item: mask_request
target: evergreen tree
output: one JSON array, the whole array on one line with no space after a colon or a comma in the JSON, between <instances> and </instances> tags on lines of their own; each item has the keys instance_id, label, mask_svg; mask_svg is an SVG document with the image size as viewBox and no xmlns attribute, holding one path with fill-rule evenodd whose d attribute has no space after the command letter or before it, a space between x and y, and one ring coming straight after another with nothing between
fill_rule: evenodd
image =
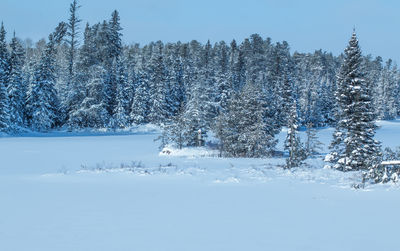
<instances>
[{"instance_id":1,"label":"evergreen tree","mask_svg":"<svg viewBox=\"0 0 400 251\"><path fill-rule=\"evenodd\" d=\"M375 131L377 127L374 122L375 116L374 110L372 106L372 89L369 82L364 78L363 67L363 60L361 56L361 52L355 32L354 32L345 51L345 57L338 76L338 85L336 94L336 98L338 103L338 112L337 116L338 120L331 145L332 152L325 158L334 164L334 168L345 171L372 169L380 162L380 147L379 142L374 140Z\"/></svg>"},{"instance_id":2,"label":"evergreen tree","mask_svg":"<svg viewBox=\"0 0 400 251\"><path fill-rule=\"evenodd\" d=\"M0 132L9 132L10 130L10 123L9 108L9 104L7 92L5 86L3 82L0 82ZM3 70L0 67L0 75L4 74Z\"/></svg>"},{"instance_id":3,"label":"evergreen tree","mask_svg":"<svg viewBox=\"0 0 400 251\"><path fill-rule=\"evenodd\" d=\"M266 77L265 81L264 81L266 85L270 85L270 87L265 87L270 89L272 97L271 101L272 105L276 108L276 118L279 126L285 126L290 112L290 105L292 101L292 90L291 83L293 82L291 78L291 73L293 68L289 50L289 44L285 41L281 43L277 43L275 47L271 47L267 52L267 68L265 73Z\"/></svg>"},{"instance_id":4,"label":"evergreen tree","mask_svg":"<svg viewBox=\"0 0 400 251\"><path fill-rule=\"evenodd\" d=\"M314 127L313 123L311 122L310 121L307 125L306 136L305 149L307 156L307 157L320 153L318 152L322 150L322 147L323 143L319 141L317 135L317 131Z\"/></svg>"},{"instance_id":5,"label":"evergreen tree","mask_svg":"<svg viewBox=\"0 0 400 251\"><path fill-rule=\"evenodd\" d=\"M82 93L83 86L79 75L77 75L76 65L79 43L78 37L79 35L79 24L81 21L78 16L77 13L80 7L77 0L73 0L73 1L70 5L70 10L69 8L70 15L67 26L66 41L68 48L67 56L66 56L68 64L67 74L67 94L65 108L68 116L79 108L80 103L81 103L83 98Z\"/></svg>"},{"instance_id":6,"label":"evergreen tree","mask_svg":"<svg viewBox=\"0 0 400 251\"><path fill-rule=\"evenodd\" d=\"M232 54L232 74L233 88L235 91L239 91L242 89L246 82L246 66L244 54L242 47L241 47L238 52L235 51L237 50L231 49L234 50ZM235 60L235 57L233 53L235 53L236 52L237 54L237 60ZM231 46L235 46L235 43L234 45Z\"/></svg>"},{"instance_id":7,"label":"evergreen tree","mask_svg":"<svg viewBox=\"0 0 400 251\"><path fill-rule=\"evenodd\" d=\"M67 34L68 38L66 41L69 46L68 53L68 67L69 79L72 80L74 79L75 71L75 66L76 52L79 45L79 40L78 42L77 38L79 34L79 28L78 26L81 21L77 15L77 12L80 7L77 0L73 0L71 4L69 9L70 15L67 26L68 28Z\"/></svg>"},{"instance_id":8,"label":"evergreen tree","mask_svg":"<svg viewBox=\"0 0 400 251\"><path fill-rule=\"evenodd\" d=\"M9 99L7 94L7 90L9 71L7 44L5 38L6 33L2 22L0 29L0 132L9 132L11 128L10 127L10 119L9 112L10 114L9 105Z\"/></svg>"},{"instance_id":9,"label":"evergreen tree","mask_svg":"<svg viewBox=\"0 0 400 251\"><path fill-rule=\"evenodd\" d=\"M107 110L110 118L112 118L116 109L117 104L116 100L117 90L117 70L118 66L121 62L122 50L122 35L121 30L119 13L115 10L112 14L111 19L108 23L106 22L103 23L101 33L99 34L99 38L103 47L102 58L106 72L104 76L104 81L106 98Z\"/></svg>"},{"instance_id":10,"label":"evergreen tree","mask_svg":"<svg viewBox=\"0 0 400 251\"><path fill-rule=\"evenodd\" d=\"M55 86L56 79L55 70L55 62L56 44L60 43L66 31L66 27L65 23L60 23L55 32L50 35L46 47L38 64L36 67L32 83L30 83L27 99L27 108L29 124L33 130L42 131L47 131L55 126L59 120L60 104Z\"/></svg>"},{"instance_id":11,"label":"evergreen tree","mask_svg":"<svg viewBox=\"0 0 400 251\"><path fill-rule=\"evenodd\" d=\"M181 149L189 143L185 137L185 131L184 104L182 104L181 107L177 113L172 117L165 122L162 126L162 135L157 139L162 141L161 142L160 148L164 148L167 144L172 144Z\"/></svg>"},{"instance_id":12,"label":"evergreen tree","mask_svg":"<svg viewBox=\"0 0 400 251\"><path fill-rule=\"evenodd\" d=\"M217 113L225 112L227 108L229 100L231 97L234 90L232 85L233 83L232 73L229 70L229 63L228 56L227 52L228 48L224 42L220 42L217 48L218 50L216 56L216 62L217 60L215 75L214 79L216 88L216 98L215 103L217 109Z\"/></svg>"},{"instance_id":13,"label":"evergreen tree","mask_svg":"<svg viewBox=\"0 0 400 251\"><path fill-rule=\"evenodd\" d=\"M10 58L10 67L9 82L8 86L7 91L9 97L10 121L11 125L16 129L24 126L24 115L26 90L25 83L23 79L23 71L24 57L25 53L20 41L16 38L15 33L10 45L11 49Z\"/></svg>"},{"instance_id":14,"label":"evergreen tree","mask_svg":"<svg viewBox=\"0 0 400 251\"><path fill-rule=\"evenodd\" d=\"M118 66L118 70L117 68L118 73L116 81L117 81L117 95L116 97L117 101L117 105L114 112L113 124L112 127L115 128L124 128L128 126L129 124L129 111L130 109L129 104L129 97L128 99L129 92L129 88L127 80L127 76L125 66L123 62L121 62Z\"/></svg>"},{"instance_id":15,"label":"evergreen tree","mask_svg":"<svg viewBox=\"0 0 400 251\"><path fill-rule=\"evenodd\" d=\"M208 94L204 86L200 85L194 85L192 90L191 95L185 107L183 114L183 134L185 146L198 146L198 132L200 129L203 141L206 139L209 128L208 123L208 111L211 109L208 107L209 103Z\"/></svg>"},{"instance_id":16,"label":"evergreen tree","mask_svg":"<svg viewBox=\"0 0 400 251\"><path fill-rule=\"evenodd\" d=\"M2 72L0 76L0 82L2 82L6 89L8 87L9 75L9 55L7 47L6 36L6 32L3 23L1 23L0 32L0 68Z\"/></svg>"},{"instance_id":17,"label":"evergreen tree","mask_svg":"<svg viewBox=\"0 0 400 251\"><path fill-rule=\"evenodd\" d=\"M151 122L158 124L162 123L163 120L168 117L168 108L166 104L167 84L167 76L166 67L164 63L164 59L163 50L164 46L162 42L158 41L156 44L147 67L148 74L151 93L150 100L150 107L149 118Z\"/></svg>"},{"instance_id":18,"label":"evergreen tree","mask_svg":"<svg viewBox=\"0 0 400 251\"><path fill-rule=\"evenodd\" d=\"M109 116L108 116L105 94L103 79L103 75L105 74L105 70L100 66L92 66L88 72L90 79L85 89L85 97L82 102L79 109L75 111L71 114L70 121L70 125L74 128L103 128L108 125Z\"/></svg>"},{"instance_id":19,"label":"evergreen tree","mask_svg":"<svg viewBox=\"0 0 400 251\"><path fill-rule=\"evenodd\" d=\"M398 113L397 108L397 104L396 104L398 96L399 91L397 67L393 66L392 62L393 61L389 59L386 63L385 67L381 71L381 75L378 84L377 103L378 107L377 108L378 116L380 119L391 120L396 118Z\"/></svg>"},{"instance_id":20,"label":"evergreen tree","mask_svg":"<svg viewBox=\"0 0 400 251\"><path fill-rule=\"evenodd\" d=\"M111 59L117 59L121 57L122 53L122 32L121 34L122 28L120 24L120 19L119 14L117 10L114 10L111 16L111 20L109 22L108 27L109 25L108 38L108 55L109 55Z\"/></svg>"},{"instance_id":21,"label":"evergreen tree","mask_svg":"<svg viewBox=\"0 0 400 251\"><path fill-rule=\"evenodd\" d=\"M179 47L172 50L174 50L170 55L167 63L166 64L167 67L170 66L167 70L168 74L167 78L166 95L165 93L166 110L167 118L169 118L177 115L186 102L186 95L185 97L186 92L184 80L184 72L182 59L179 53Z\"/></svg>"},{"instance_id":22,"label":"evergreen tree","mask_svg":"<svg viewBox=\"0 0 400 251\"><path fill-rule=\"evenodd\" d=\"M382 90L381 86L382 80L381 75L382 77L383 72L382 59L381 57L376 57L373 61L370 56L366 56L364 61L366 74L366 79L370 81L373 89L373 104L375 108L375 112L377 117L377 119L381 119L383 112L382 114L381 104L383 103L381 98Z\"/></svg>"},{"instance_id":23,"label":"evergreen tree","mask_svg":"<svg viewBox=\"0 0 400 251\"><path fill-rule=\"evenodd\" d=\"M215 132L221 143L221 151L223 155L235 157L263 157L271 154L276 143L274 131L265 120L264 100L262 93L258 87L251 83L247 83L240 94L236 94L230 101L228 107L228 111L219 115Z\"/></svg>"},{"instance_id":24,"label":"evergreen tree","mask_svg":"<svg viewBox=\"0 0 400 251\"><path fill-rule=\"evenodd\" d=\"M288 130L284 146L285 150L288 150L289 154L288 158L286 160L286 168L291 168L300 166L302 161L306 159L307 154L303 145L300 141L300 139L297 133L298 122L297 117L297 111L296 102L294 102L291 108L290 115L288 121Z\"/></svg>"},{"instance_id":25,"label":"evergreen tree","mask_svg":"<svg viewBox=\"0 0 400 251\"><path fill-rule=\"evenodd\" d=\"M150 90L148 80L148 78L145 71L141 70L138 74L138 84L136 89L134 95L131 107L130 118L131 121L135 124L142 124L149 123L149 118L150 102L149 104L150 96Z\"/></svg>"},{"instance_id":26,"label":"evergreen tree","mask_svg":"<svg viewBox=\"0 0 400 251\"><path fill-rule=\"evenodd\" d=\"M65 106L70 107L67 124L70 128L89 127L89 123L85 118L87 112L92 103L94 94L90 91L91 87L94 83L103 83L102 80L98 80L99 76L103 76L103 67L100 66L100 61L98 60L97 49L96 36L98 25L91 27L87 23L85 28L83 45L80 49L78 58L76 62L76 68L74 78L75 82L74 86L69 87L74 89L68 93L69 97L67 98L68 104ZM95 123L97 128L100 124L104 124L104 120L102 123ZM103 87L99 86L99 91L103 91ZM102 103L102 100L98 102Z\"/></svg>"}]
</instances>

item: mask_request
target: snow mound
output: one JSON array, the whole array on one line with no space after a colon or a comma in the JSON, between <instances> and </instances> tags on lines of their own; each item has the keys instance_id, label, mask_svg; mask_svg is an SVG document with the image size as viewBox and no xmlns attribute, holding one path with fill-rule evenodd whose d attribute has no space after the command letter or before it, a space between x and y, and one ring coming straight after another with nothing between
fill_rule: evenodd
<instances>
[{"instance_id":1,"label":"snow mound","mask_svg":"<svg viewBox=\"0 0 400 251\"><path fill-rule=\"evenodd\" d=\"M233 177L229 177L225 179L217 179L213 182L216 183L218 184L219 183L225 184L232 183L238 183L240 182L238 178Z\"/></svg>"},{"instance_id":2,"label":"snow mound","mask_svg":"<svg viewBox=\"0 0 400 251\"><path fill-rule=\"evenodd\" d=\"M152 124L146 124L144 125L138 125L130 128L129 131L133 133L160 133L161 131L159 126Z\"/></svg>"},{"instance_id":3,"label":"snow mound","mask_svg":"<svg viewBox=\"0 0 400 251\"><path fill-rule=\"evenodd\" d=\"M159 154L159 156L164 156L183 157L187 157L191 158L198 157L214 157L218 156L218 151L203 147L191 147L179 149L175 148L171 146L168 146L163 148Z\"/></svg>"}]
</instances>

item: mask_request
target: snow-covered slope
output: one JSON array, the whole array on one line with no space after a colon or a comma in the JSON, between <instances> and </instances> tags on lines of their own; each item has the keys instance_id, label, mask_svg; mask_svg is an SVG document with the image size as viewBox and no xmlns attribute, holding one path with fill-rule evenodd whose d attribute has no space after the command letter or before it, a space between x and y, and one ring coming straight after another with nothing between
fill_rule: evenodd
<instances>
[{"instance_id":1,"label":"snow-covered slope","mask_svg":"<svg viewBox=\"0 0 400 251\"><path fill-rule=\"evenodd\" d=\"M306 162L310 167L287 171L275 166L285 163L283 159L227 159L212 157L202 151L191 149L175 154L160 155L157 143L153 141L158 135L152 132L110 136L86 134L53 133L49 135L34 135L0 138L0 250L66 250L142 250L146 251L183 250L336 250L398 250L397 229L400 221L396 215L400 208L398 185L383 185L371 186L363 190L355 190L350 187L360 179L357 173L344 173L322 168L323 162L317 158ZM400 122L379 122L382 127L377 135L385 147L400 145ZM319 131L319 136L328 146L332 129L328 128ZM284 139L284 131L279 137Z\"/></svg>"}]
</instances>

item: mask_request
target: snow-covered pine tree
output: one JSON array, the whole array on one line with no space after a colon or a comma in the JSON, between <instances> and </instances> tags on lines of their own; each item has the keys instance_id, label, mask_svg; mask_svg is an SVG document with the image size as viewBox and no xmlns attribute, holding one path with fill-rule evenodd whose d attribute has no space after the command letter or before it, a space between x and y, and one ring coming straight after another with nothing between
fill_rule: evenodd
<instances>
[{"instance_id":1,"label":"snow-covered pine tree","mask_svg":"<svg viewBox=\"0 0 400 251\"><path fill-rule=\"evenodd\" d=\"M218 114L226 111L228 104L233 92L233 86L232 88L233 80L232 73L229 69L229 62L227 52L228 48L224 42L219 42L217 49L218 49L215 60L217 61L215 75L214 79L215 79L216 90L217 94L215 99Z\"/></svg>"},{"instance_id":2,"label":"snow-covered pine tree","mask_svg":"<svg viewBox=\"0 0 400 251\"><path fill-rule=\"evenodd\" d=\"M67 88L66 93L64 99L63 105L66 111L67 119L69 118L70 114L77 110L84 97L82 91L84 89L81 77L82 75L77 74L76 64L77 65L79 41L78 39L79 33L79 25L81 21L78 16L77 13L80 7L77 0L73 0L70 6L69 10L70 16L68 20L67 27L66 39L65 39L67 46L66 58L68 66L67 65L66 82Z\"/></svg>"},{"instance_id":3,"label":"snow-covered pine tree","mask_svg":"<svg viewBox=\"0 0 400 251\"><path fill-rule=\"evenodd\" d=\"M11 126L16 130L24 126L24 114L26 94L26 88L25 83L23 77L23 68L25 52L18 38L15 38L15 33L10 45L11 49L9 64L10 68L9 81L7 91L9 98L9 106L10 112Z\"/></svg>"},{"instance_id":4,"label":"snow-covered pine tree","mask_svg":"<svg viewBox=\"0 0 400 251\"><path fill-rule=\"evenodd\" d=\"M149 117L151 122L158 124L162 123L163 120L168 117L167 110L167 106L165 102L166 98L167 88L167 74L166 67L164 61L164 54L163 52L164 46L162 42L158 40L155 45L149 62L147 66L150 87L151 89L150 106L150 110Z\"/></svg>"},{"instance_id":5,"label":"snow-covered pine tree","mask_svg":"<svg viewBox=\"0 0 400 251\"><path fill-rule=\"evenodd\" d=\"M107 126L109 118L106 108L107 107L106 102L103 78L105 71L102 66L92 66L88 72L90 76L89 81L86 86L85 91L85 97L80 105L80 108L72 113L70 117L70 125L76 128L103 128Z\"/></svg>"},{"instance_id":6,"label":"snow-covered pine tree","mask_svg":"<svg viewBox=\"0 0 400 251\"><path fill-rule=\"evenodd\" d=\"M319 126L322 126L333 125L335 120L334 115L335 105L335 101L332 97L334 90L333 90L335 83L332 81L327 77L325 78L324 78L321 84L319 95L318 104L320 106L319 110L322 121L319 122Z\"/></svg>"},{"instance_id":7,"label":"snow-covered pine tree","mask_svg":"<svg viewBox=\"0 0 400 251\"><path fill-rule=\"evenodd\" d=\"M84 40L79 52L79 59L77 63L77 72L80 74L79 79L84 81L87 80L86 76L84 73L89 71L89 68L94 65L100 63L98 59L99 47L98 41L96 41L99 24L95 25L92 27L87 23L85 28L84 35Z\"/></svg>"},{"instance_id":8,"label":"snow-covered pine tree","mask_svg":"<svg viewBox=\"0 0 400 251\"><path fill-rule=\"evenodd\" d=\"M380 143L374 140L375 131L377 127L374 122L375 116L372 101L372 92L371 83L364 78L363 65L363 60L355 31L352 36L345 50L344 61L341 67L338 77L338 84L335 96L338 103L338 114L336 115L338 120L331 145L332 152L324 159L332 163L334 168L344 171L348 171L372 169L376 167L380 161Z\"/></svg>"},{"instance_id":9,"label":"snow-covered pine tree","mask_svg":"<svg viewBox=\"0 0 400 251\"><path fill-rule=\"evenodd\" d=\"M166 119L176 116L184 105L186 101L185 92L185 85L183 81L183 64L182 59L179 52L179 45L173 46L169 45L170 49L168 57L166 63L167 72L166 91L165 95L166 111L166 115L167 115Z\"/></svg>"},{"instance_id":10,"label":"snow-covered pine tree","mask_svg":"<svg viewBox=\"0 0 400 251\"><path fill-rule=\"evenodd\" d=\"M139 49L139 44L134 44L136 45L125 47L125 48L122 59L125 64L125 72L127 79L127 86L126 91L127 103L128 107L126 111L128 112L128 120L129 124L133 124L130 118L131 109L136 88L137 88L138 84L138 69L139 53L140 47Z\"/></svg>"},{"instance_id":11,"label":"snow-covered pine tree","mask_svg":"<svg viewBox=\"0 0 400 251\"><path fill-rule=\"evenodd\" d=\"M209 40L205 46L194 54L195 57L194 62L195 69L191 72L192 76L192 82L188 90L190 99L188 102L193 104L199 101L202 116L201 120L204 125L208 131L214 122L217 115L217 104L216 102L218 94L218 90L215 84L215 71L216 67L213 60L214 56L214 50ZM194 99L199 99L195 101ZM187 108L191 106L189 105Z\"/></svg>"},{"instance_id":12,"label":"snow-covered pine tree","mask_svg":"<svg viewBox=\"0 0 400 251\"><path fill-rule=\"evenodd\" d=\"M10 130L10 119L9 112L8 97L5 86L4 85L1 81L0 83L0 132L9 132ZM0 68L0 74L2 74L2 70Z\"/></svg>"},{"instance_id":13,"label":"snow-covered pine tree","mask_svg":"<svg viewBox=\"0 0 400 251\"><path fill-rule=\"evenodd\" d=\"M288 43L285 40L281 43L277 43L274 47L272 46L269 48L266 55L267 59L266 65L267 65L265 74L266 78L265 84L272 86L273 96L272 102L274 107L276 107L277 111L277 119L280 126L285 126L290 112L290 106L292 98L291 94L291 83L293 82L291 78L291 74L293 70L289 47Z\"/></svg>"},{"instance_id":14,"label":"snow-covered pine tree","mask_svg":"<svg viewBox=\"0 0 400 251\"><path fill-rule=\"evenodd\" d=\"M294 58L302 57L296 65L296 82L299 91L298 96L300 111L300 121L304 121L304 124L312 123L318 125L320 121L320 114L319 109L323 106L318 102L320 97L318 92L322 83L320 77L322 69L322 66L316 55L312 55L308 54L302 55L296 54Z\"/></svg>"},{"instance_id":15,"label":"snow-covered pine tree","mask_svg":"<svg viewBox=\"0 0 400 251\"><path fill-rule=\"evenodd\" d=\"M228 107L227 112L219 114L216 130L217 137L221 143L221 151L223 155L235 157L264 157L271 154L276 143L274 138L276 130L272 129L270 124L266 123L264 105L265 99L260 88L251 83L247 83L240 94L234 95L230 101Z\"/></svg>"},{"instance_id":16,"label":"snow-covered pine tree","mask_svg":"<svg viewBox=\"0 0 400 251\"><path fill-rule=\"evenodd\" d=\"M381 76L383 72L383 67L382 65L383 59L379 56L374 59L371 59L373 58L369 55L365 57L364 62L366 75L366 79L370 81L373 88L373 105L375 108L375 112L378 120L379 119L381 118L382 110L380 109L382 102L381 90L382 90L380 85L381 81Z\"/></svg>"},{"instance_id":17,"label":"snow-covered pine tree","mask_svg":"<svg viewBox=\"0 0 400 251\"><path fill-rule=\"evenodd\" d=\"M113 59L119 58L122 54L122 48L123 50L122 41L122 32L121 34L122 28L120 22L119 12L116 10L114 10L111 15L111 19L109 22L109 32L108 36L109 41L107 41L111 44L108 44L109 56Z\"/></svg>"},{"instance_id":18,"label":"snow-covered pine tree","mask_svg":"<svg viewBox=\"0 0 400 251\"><path fill-rule=\"evenodd\" d=\"M68 50L68 67L69 79L73 81L75 73L75 68L76 52L78 48L79 44L78 38L79 34L79 24L81 21L77 15L77 12L80 7L77 0L73 0L73 1L70 5L70 10L69 8L70 15L67 26L68 28L67 35L68 39L66 39L66 41L69 47Z\"/></svg>"},{"instance_id":19,"label":"snow-covered pine tree","mask_svg":"<svg viewBox=\"0 0 400 251\"><path fill-rule=\"evenodd\" d=\"M117 91L117 68L121 61L122 51L122 37L119 13L116 10L112 13L110 22L103 22L101 30L99 37L103 50L101 59L103 63L103 66L106 71L104 75L104 79L105 91L107 102L107 110L111 119L117 105L116 99Z\"/></svg>"},{"instance_id":20,"label":"snow-covered pine tree","mask_svg":"<svg viewBox=\"0 0 400 251\"><path fill-rule=\"evenodd\" d=\"M247 61L246 65L247 73L246 72L247 81L249 81L255 84L259 84L259 80L262 72L266 69L266 59L265 54L268 49L260 35L256 34L252 34L250 37L250 46L249 51L247 57Z\"/></svg>"},{"instance_id":21,"label":"snow-covered pine tree","mask_svg":"<svg viewBox=\"0 0 400 251\"><path fill-rule=\"evenodd\" d=\"M7 48L7 44L5 38L6 33L2 22L0 30L0 132L9 132L10 130L9 100L7 92L8 79L9 73L8 55Z\"/></svg>"},{"instance_id":22,"label":"snow-covered pine tree","mask_svg":"<svg viewBox=\"0 0 400 251\"><path fill-rule=\"evenodd\" d=\"M319 141L317 135L317 131L314 127L313 123L311 122L310 122L305 126L307 127L306 134L305 151L307 155L307 157L309 157L315 154L318 154L322 149L322 147L323 143Z\"/></svg>"},{"instance_id":23,"label":"snow-covered pine tree","mask_svg":"<svg viewBox=\"0 0 400 251\"><path fill-rule=\"evenodd\" d=\"M129 109L130 111L129 102L129 88L127 80L127 70L123 61L118 65L117 74L117 95L116 97L117 105L114 112L113 123L113 128L126 128L129 124Z\"/></svg>"},{"instance_id":24,"label":"snow-covered pine tree","mask_svg":"<svg viewBox=\"0 0 400 251\"><path fill-rule=\"evenodd\" d=\"M231 60L232 84L234 90L238 92L242 89L246 82L246 69L244 53L241 45L239 49L235 49L236 43L236 42L231 44L231 50L232 56ZM234 54L237 54L237 58L236 60L236 55Z\"/></svg>"},{"instance_id":25,"label":"snow-covered pine tree","mask_svg":"<svg viewBox=\"0 0 400 251\"><path fill-rule=\"evenodd\" d=\"M299 111L299 123L302 125L306 125L311 121L316 127L321 126L332 125L335 121L333 114L335 103L333 97L336 75L336 62L331 54L318 50L313 53L314 54L308 53L307 54L295 52L292 57L294 67L292 73L294 84L294 94L297 98Z\"/></svg>"},{"instance_id":26,"label":"snow-covered pine tree","mask_svg":"<svg viewBox=\"0 0 400 251\"><path fill-rule=\"evenodd\" d=\"M399 90L397 67L393 63L390 58L386 63L384 67L381 71L381 75L378 84L378 90L377 94L378 98L378 106L377 108L378 112L378 116L380 119L391 120L396 118L398 113L397 108L397 104L396 104L398 96Z\"/></svg>"},{"instance_id":27,"label":"snow-covered pine tree","mask_svg":"<svg viewBox=\"0 0 400 251\"><path fill-rule=\"evenodd\" d=\"M183 103L182 102L181 107L175 115L167 120L166 121L162 126L162 131L163 129L162 135L157 139L161 141L160 149L164 147L168 144L172 144L179 148L180 149L184 148L183 147L188 145L187 139L186 139L184 134L185 130L185 125L184 114L185 108Z\"/></svg>"},{"instance_id":28,"label":"snow-covered pine tree","mask_svg":"<svg viewBox=\"0 0 400 251\"><path fill-rule=\"evenodd\" d=\"M62 41L63 36L65 35L66 29L65 23L60 23L55 32L49 35L49 40L46 45L46 48L42 55L41 59L36 67L32 83L30 83L27 98L27 108L29 124L33 130L40 131L47 131L57 124L59 117L60 105L56 89L55 88L56 77L55 72L55 62L56 44Z\"/></svg>"},{"instance_id":29,"label":"snow-covered pine tree","mask_svg":"<svg viewBox=\"0 0 400 251\"><path fill-rule=\"evenodd\" d=\"M6 34L6 32L2 21L0 28L0 68L1 68L3 72L0 76L0 82L2 82L6 89L8 87L9 75L9 55L7 47Z\"/></svg>"},{"instance_id":30,"label":"snow-covered pine tree","mask_svg":"<svg viewBox=\"0 0 400 251\"><path fill-rule=\"evenodd\" d=\"M184 146L199 146L198 135L198 131L201 130L202 142L203 144L212 121L213 101L214 98L210 79L210 62L211 46L209 42L203 50L200 44L194 40L187 46L189 47L183 46L183 62L184 68L183 77L183 81L186 92L186 95L184 109L181 114L183 121L181 126L184 144Z\"/></svg>"},{"instance_id":31,"label":"snow-covered pine tree","mask_svg":"<svg viewBox=\"0 0 400 251\"><path fill-rule=\"evenodd\" d=\"M5 85L3 82L0 82L0 132L9 132L10 130L10 125L9 106L9 102L7 93ZM4 74L3 68L2 70L0 67L0 75Z\"/></svg>"},{"instance_id":32,"label":"snow-covered pine tree","mask_svg":"<svg viewBox=\"0 0 400 251\"><path fill-rule=\"evenodd\" d=\"M205 86L204 85L194 84L191 91L191 95L185 107L183 114L183 135L186 146L198 146L198 130L201 130L203 142L206 138L209 128L208 121L209 101L209 96Z\"/></svg>"},{"instance_id":33,"label":"snow-covered pine tree","mask_svg":"<svg viewBox=\"0 0 400 251\"><path fill-rule=\"evenodd\" d=\"M233 116L239 112L241 108L241 101L239 93L234 93L230 99L227 105L226 111L220 113L218 117L217 116L217 121L214 129L216 136L219 140L219 144L220 156L239 156L240 152L238 138L242 130L239 126L238 122L239 118Z\"/></svg>"},{"instance_id":34,"label":"snow-covered pine tree","mask_svg":"<svg viewBox=\"0 0 400 251\"><path fill-rule=\"evenodd\" d=\"M98 66L100 63L97 58L97 44L95 40L96 30L98 25L91 27L87 23L85 28L83 45L81 46L76 63L74 79L75 81L74 90L68 93L69 97L66 100L70 103L65 106L71 108L69 112L67 124L71 128L89 127L89 122L84 117L85 111L88 107L86 98L90 99L89 94L90 85L94 82L92 78L103 74L96 74L95 71L101 69L102 72L102 67ZM103 86L99 88L102 90Z\"/></svg>"},{"instance_id":35,"label":"snow-covered pine tree","mask_svg":"<svg viewBox=\"0 0 400 251\"><path fill-rule=\"evenodd\" d=\"M288 130L286 138L284 144L284 149L289 151L289 155L286 161L286 168L290 168L297 167L307 158L307 154L303 144L301 142L297 132L298 123L297 114L297 106L295 101L294 101L290 110L290 114L288 120Z\"/></svg>"},{"instance_id":36,"label":"snow-covered pine tree","mask_svg":"<svg viewBox=\"0 0 400 251\"><path fill-rule=\"evenodd\" d=\"M150 89L147 75L144 69L140 69L137 76L137 84L132 102L130 115L130 121L135 124L141 124L150 123L149 118L150 102L149 104L150 98Z\"/></svg>"}]
</instances>

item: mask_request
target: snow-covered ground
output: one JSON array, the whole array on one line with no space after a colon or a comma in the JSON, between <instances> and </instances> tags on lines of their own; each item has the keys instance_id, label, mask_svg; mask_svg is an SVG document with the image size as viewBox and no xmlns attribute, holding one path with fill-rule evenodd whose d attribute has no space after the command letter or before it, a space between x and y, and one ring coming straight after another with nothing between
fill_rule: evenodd
<instances>
[{"instance_id":1,"label":"snow-covered ground","mask_svg":"<svg viewBox=\"0 0 400 251\"><path fill-rule=\"evenodd\" d=\"M76 251L105 250L181 251L246 250L397 250L400 202L400 189L395 185L382 185L370 186L362 190L356 190L350 187L359 181L359 173L344 173L322 168L323 162L317 158L306 162L310 167L287 171L275 166L285 163L283 159L227 159L211 157L216 154L205 149L173 150L172 154L159 154L158 143L153 141L158 135L152 128L141 128L132 132L121 132L116 135L105 133L74 133L56 132L48 134L29 134L18 137L0 137L0 250ZM378 122L382 126L376 136L386 146L394 147L400 144L400 121ZM333 128L319 129L319 135L327 147ZM281 143L286 135L283 131L279 136Z\"/></svg>"}]
</instances>

